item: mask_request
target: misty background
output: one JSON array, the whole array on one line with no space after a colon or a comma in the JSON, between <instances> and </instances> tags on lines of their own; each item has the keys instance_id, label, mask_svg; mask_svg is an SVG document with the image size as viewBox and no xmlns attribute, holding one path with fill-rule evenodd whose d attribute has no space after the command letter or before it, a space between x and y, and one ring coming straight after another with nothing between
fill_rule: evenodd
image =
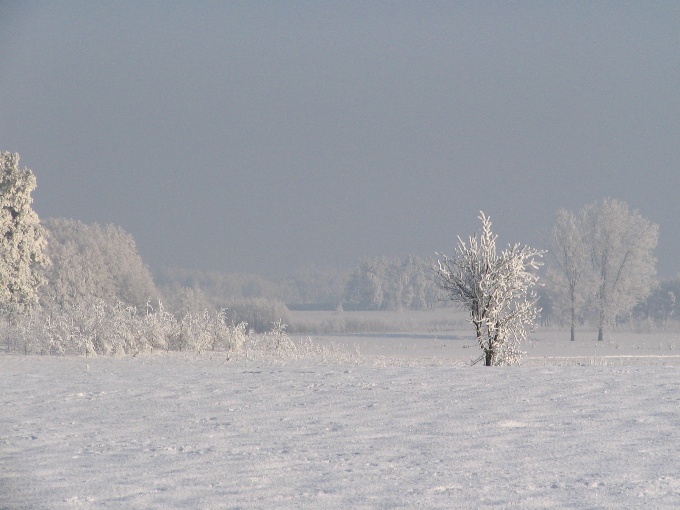
<instances>
[{"instance_id":1,"label":"misty background","mask_svg":"<svg viewBox=\"0 0 680 510\"><path fill-rule=\"evenodd\" d=\"M118 225L133 235L144 261L152 268L167 266L274 276L313 267L350 268L367 256L431 256L436 251L452 252L458 235L467 236L479 228L478 211L489 214L502 244L518 241L543 248L557 208L577 209L604 196L623 200L660 226L657 269L661 278L678 275L680 244L680 4L673 2L618 3L344 2L28 2L0 2L0 149L19 153L38 179L33 206L41 218L62 217Z\"/></svg>"}]
</instances>

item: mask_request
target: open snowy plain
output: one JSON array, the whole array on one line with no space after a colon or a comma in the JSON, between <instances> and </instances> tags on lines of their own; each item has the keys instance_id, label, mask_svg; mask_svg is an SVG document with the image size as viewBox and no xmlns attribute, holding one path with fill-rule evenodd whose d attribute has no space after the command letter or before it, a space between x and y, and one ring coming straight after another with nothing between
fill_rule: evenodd
<instances>
[{"instance_id":1,"label":"open snowy plain","mask_svg":"<svg viewBox=\"0 0 680 510\"><path fill-rule=\"evenodd\" d=\"M680 508L680 336L616 334L599 345L590 337L570 345L564 333L537 334L524 366L500 368L465 365L478 351L466 335L361 336L331 339L350 348L357 342L361 357L284 359L256 353L229 355L222 353L160 353L98 358L0 355L0 509L180 509L297 508L324 509L511 508Z\"/></svg>"}]
</instances>

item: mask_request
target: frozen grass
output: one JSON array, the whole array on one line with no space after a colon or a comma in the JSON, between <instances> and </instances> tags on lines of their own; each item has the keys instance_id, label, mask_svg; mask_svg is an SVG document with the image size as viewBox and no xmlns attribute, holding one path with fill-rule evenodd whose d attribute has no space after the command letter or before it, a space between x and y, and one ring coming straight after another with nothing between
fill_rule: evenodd
<instances>
[{"instance_id":1,"label":"frozen grass","mask_svg":"<svg viewBox=\"0 0 680 510\"><path fill-rule=\"evenodd\" d=\"M370 311L289 311L290 325L289 331L296 334L310 334L315 335L338 334L375 333L417 332L427 332L444 331L464 328L467 324L467 313L451 306L428 310Z\"/></svg>"},{"instance_id":2,"label":"frozen grass","mask_svg":"<svg viewBox=\"0 0 680 510\"><path fill-rule=\"evenodd\" d=\"M604 342L596 341L597 331L580 331L575 342L569 341L569 332L541 329L530 336L530 341L521 348L527 353L522 361L523 365L537 366L562 365L680 365L680 332L650 333L636 333L624 331L609 331ZM369 358L385 358L394 363L399 361L412 364L465 365L480 357L481 352L471 331L467 329L458 331L408 333L369 333L349 335L317 335L313 337L315 343L321 346L329 344L341 349L357 349Z\"/></svg>"},{"instance_id":3,"label":"frozen grass","mask_svg":"<svg viewBox=\"0 0 680 510\"><path fill-rule=\"evenodd\" d=\"M536 339L526 366L502 368L470 367L463 365L470 355L465 333L443 337L328 337L316 343L297 343L292 355L260 350L240 354L168 352L119 357L0 356L0 509L37 509L296 508L351 509L400 508L677 508L680 504L680 403L678 366L663 366L677 351L658 347L659 341L626 334L599 348L585 337L579 347L552 333ZM341 346L353 346L357 340L390 346L358 357ZM630 350L661 357L651 366L643 366L638 358L622 358ZM605 361L578 366L583 349L589 357Z\"/></svg>"}]
</instances>

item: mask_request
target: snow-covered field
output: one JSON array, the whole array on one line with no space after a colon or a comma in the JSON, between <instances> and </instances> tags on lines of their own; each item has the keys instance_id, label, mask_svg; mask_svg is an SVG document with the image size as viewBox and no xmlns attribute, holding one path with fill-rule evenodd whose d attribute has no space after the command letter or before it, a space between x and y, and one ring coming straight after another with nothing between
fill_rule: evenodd
<instances>
[{"instance_id":1,"label":"snow-covered field","mask_svg":"<svg viewBox=\"0 0 680 510\"><path fill-rule=\"evenodd\" d=\"M359 344L363 355L356 361L334 362L311 358L293 361L259 355L230 357L223 353L159 353L125 357L73 358L0 355L0 509L153 509L282 508L356 509L431 508L680 508L680 340L677 335L614 335L600 346L590 337L570 345L563 333L537 335L524 366L501 368L464 365L478 351L465 335L333 338L334 343Z\"/></svg>"}]
</instances>

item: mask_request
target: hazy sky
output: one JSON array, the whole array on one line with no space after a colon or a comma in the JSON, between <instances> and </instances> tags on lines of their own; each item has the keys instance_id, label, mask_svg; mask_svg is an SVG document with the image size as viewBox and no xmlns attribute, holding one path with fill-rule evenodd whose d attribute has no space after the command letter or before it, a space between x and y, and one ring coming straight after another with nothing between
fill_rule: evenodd
<instances>
[{"instance_id":1,"label":"hazy sky","mask_svg":"<svg viewBox=\"0 0 680 510\"><path fill-rule=\"evenodd\" d=\"M301 2L0 2L0 150L17 151L39 179L33 206L41 217L71 217L88 222L115 223L133 234L146 264L274 274L291 272L307 266L350 268L363 256L431 255L436 251L453 252L456 235L466 236L479 228L478 211L489 213L502 243L519 241L541 248L558 207L575 209L606 196L622 199L660 226L659 273L673 277L680 267L680 2Z\"/></svg>"}]
</instances>

